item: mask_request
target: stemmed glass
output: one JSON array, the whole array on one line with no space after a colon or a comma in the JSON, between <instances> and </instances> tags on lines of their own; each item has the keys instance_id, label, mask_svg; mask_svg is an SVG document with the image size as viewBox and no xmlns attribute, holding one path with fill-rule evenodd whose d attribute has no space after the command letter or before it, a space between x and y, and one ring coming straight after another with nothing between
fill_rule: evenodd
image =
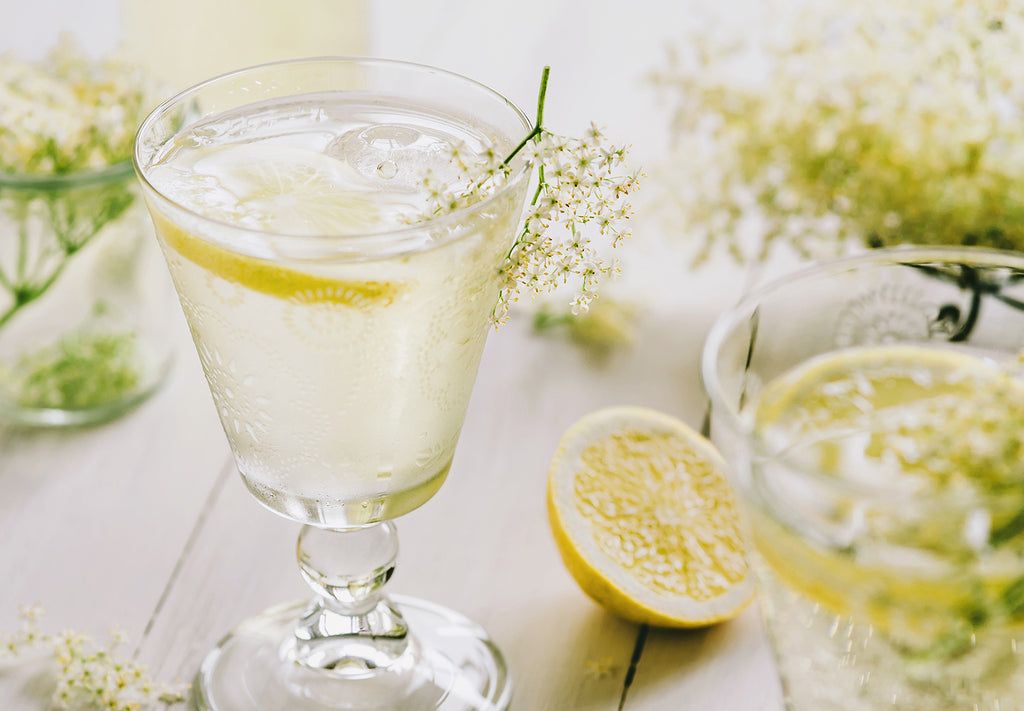
<instances>
[{"instance_id":1,"label":"stemmed glass","mask_svg":"<svg viewBox=\"0 0 1024 711\"><path fill-rule=\"evenodd\" d=\"M509 149L531 128L525 115L500 95L466 78L429 67L381 60L322 58L262 65L211 79L163 103L141 124L134 158L154 224L228 440L246 487L264 506L303 525L297 549L301 574L316 593L312 602L270 609L242 623L205 659L197 677L195 701L202 709L505 709L511 687L503 657L481 628L453 611L419 600L381 594L394 569L397 544L393 519L422 505L439 489L449 470L499 289L499 269L514 237L529 182L529 170L517 162L503 188L475 205L423 222L424 176L443 179L454 146L462 152Z\"/></svg>"}]
</instances>

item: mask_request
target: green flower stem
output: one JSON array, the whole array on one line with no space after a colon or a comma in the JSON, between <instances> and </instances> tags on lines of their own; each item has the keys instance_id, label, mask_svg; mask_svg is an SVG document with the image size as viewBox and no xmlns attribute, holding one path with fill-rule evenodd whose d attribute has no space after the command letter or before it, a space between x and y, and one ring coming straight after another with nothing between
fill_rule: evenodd
<instances>
[{"instance_id":1,"label":"green flower stem","mask_svg":"<svg viewBox=\"0 0 1024 711\"><path fill-rule=\"evenodd\" d=\"M67 262L66 257L53 273L41 284L34 286L30 285L31 279L27 274L28 246L27 224L23 222L20 226L19 233L19 247L17 263L17 283L11 284L4 275L0 281L12 295L13 299L11 306L0 316L0 329L23 308L46 292L63 270ZM45 260L46 254L42 253L39 257L32 274L38 273L41 262ZM63 245L64 239L58 235L58 239Z\"/></svg>"},{"instance_id":2,"label":"green flower stem","mask_svg":"<svg viewBox=\"0 0 1024 711\"><path fill-rule=\"evenodd\" d=\"M543 133L543 115L548 81L550 73L550 65L543 68L538 96L536 116L533 128L527 135L502 162L503 166L508 167L513 158L531 141L535 140ZM545 186L544 167L541 163L538 167L538 183L530 202L531 206L535 206ZM506 259L511 257L515 249L520 243L521 237L515 241L506 254Z\"/></svg>"},{"instance_id":3,"label":"green flower stem","mask_svg":"<svg viewBox=\"0 0 1024 711\"><path fill-rule=\"evenodd\" d=\"M28 237L27 233L28 229L27 223L23 220L19 226L18 234L19 244L19 249L16 274L19 283L24 282L27 257L27 245Z\"/></svg>"},{"instance_id":4,"label":"green flower stem","mask_svg":"<svg viewBox=\"0 0 1024 711\"><path fill-rule=\"evenodd\" d=\"M21 286L17 287L13 290L14 300L11 306L0 317L0 329L23 308L44 294L62 273L69 259L64 259L52 274L42 283L35 287Z\"/></svg>"},{"instance_id":5,"label":"green flower stem","mask_svg":"<svg viewBox=\"0 0 1024 711\"><path fill-rule=\"evenodd\" d=\"M11 280L7 275L1 264L0 266L0 285L8 291L13 292L14 284Z\"/></svg>"},{"instance_id":6,"label":"green flower stem","mask_svg":"<svg viewBox=\"0 0 1024 711\"><path fill-rule=\"evenodd\" d=\"M535 122L531 131L511 152L501 163L507 167L515 156L531 141L536 139L543 132L543 114L547 87L550 71L550 66L545 66L543 70L542 74L537 105L537 109Z\"/></svg>"},{"instance_id":7,"label":"green flower stem","mask_svg":"<svg viewBox=\"0 0 1024 711\"><path fill-rule=\"evenodd\" d=\"M47 224L59 248L53 251L41 247L30 269L29 257L28 210L21 217L18 233L18 254L15 266L16 275L13 281L0 270L0 284L12 295L12 303L0 316L0 330L23 308L43 295L61 275L71 258L105 227L123 214L135 200L126 182L94 194L46 196L48 217ZM55 259L60 262L42 279L47 270L47 263Z\"/></svg>"}]
</instances>

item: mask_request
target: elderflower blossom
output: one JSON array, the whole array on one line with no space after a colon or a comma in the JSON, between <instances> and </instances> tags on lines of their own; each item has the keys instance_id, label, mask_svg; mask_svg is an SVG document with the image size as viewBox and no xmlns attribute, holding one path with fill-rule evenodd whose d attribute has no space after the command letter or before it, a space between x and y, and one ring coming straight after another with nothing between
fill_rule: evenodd
<instances>
[{"instance_id":1,"label":"elderflower blossom","mask_svg":"<svg viewBox=\"0 0 1024 711\"><path fill-rule=\"evenodd\" d=\"M0 647L0 657L12 658L24 653L42 648L52 654L57 667L57 680L52 701L58 708L72 710L103 709L109 711L139 711L155 703L174 704L185 700L185 685L169 685L153 681L144 665L119 657L115 652L126 640L123 632L115 631L107 642L102 644L71 630L54 635L41 632L38 622L45 612L38 606L23 606L18 610L21 623L19 631L6 637Z\"/></svg>"},{"instance_id":2,"label":"elderflower blossom","mask_svg":"<svg viewBox=\"0 0 1024 711\"><path fill-rule=\"evenodd\" d=\"M618 263L606 255L602 248L618 246L629 234L625 224L632 212L626 197L636 189L640 176L624 172L627 149L609 143L599 128L592 124L582 138L571 138L540 129L526 146L525 159L530 169L537 171L538 185L516 241L508 254L501 271L502 287L493 317L496 325L506 321L510 305L524 294L537 297L570 283L576 288L570 304L573 315L584 313L597 295L600 280L618 273ZM468 162L460 146L453 149L452 162L460 171L456 179L441 185L431 173L423 181L429 192L428 215L432 216L470 206L490 196L505 183L512 170L492 145Z\"/></svg>"},{"instance_id":3,"label":"elderflower blossom","mask_svg":"<svg viewBox=\"0 0 1024 711\"><path fill-rule=\"evenodd\" d=\"M744 235L759 236L762 258L774 243L787 243L806 253L836 252L848 239L874 247L899 243L978 244L1024 250L1024 78L1024 4L1002 0L864 0L855 4L840 0L771 1L760 20L726 31L716 22L689 35L654 79L674 103L672 128L676 146L662 176L669 187L659 200L705 244L701 259L719 244L741 260L752 256Z\"/></svg>"},{"instance_id":4,"label":"elderflower blossom","mask_svg":"<svg viewBox=\"0 0 1024 711\"><path fill-rule=\"evenodd\" d=\"M877 532L892 541L951 552L965 545L976 551L988 546L1008 546L1019 551L1024 547L1024 522L1020 515L1024 502L1020 483L1024 468L1024 442L1019 435L1024 424L1024 404L1020 396L1024 389L1020 374L1011 362L990 371L973 366L952 372L945 383L956 387L960 392L939 392L899 408L882 408L866 415L872 419L870 452L884 463L897 468L916 489L935 499L955 502L957 509L969 513L981 510L972 505L961 509L963 502L998 503L985 509L985 525L971 536L964 521L964 537L948 536L948 527L924 527L918 513L934 518L933 508L889 520L877 519L874 524ZM1013 603L1019 613L1021 600Z\"/></svg>"},{"instance_id":5,"label":"elderflower blossom","mask_svg":"<svg viewBox=\"0 0 1024 711\"><path fill-rule=\"evenodd\" d=\"M970 398L956 397L936 397L925 401L918 410L911 409L905 417L914 423L920 445L909 453L902 451L896 442L903 433L899 428L878 436L882 444L891 448L906 468L922 472L926 478L925 485L956 486L965 478L992 491L1019 490L1024 444L1019 434L1024 421L1024 405L1019 396L1024 385L1019 376L1014 374L1011 368L983 375L964 373L959 376L972 385Z\"/></svg>"},{"instance_id":6,"label":"elderflower blossom","mask_svg":"<svg viewBox=\"0 0 1024 711\"><path fill-rule=\"evenodd\" d=\"M79 170L100 168L129 158L136 127L152 104L151 87L141 70L116 58L91 63L69 37L65 35L44 60L36 63L23 61L10 54L0 56L0 172L32 174L61 174Z\"/></svg>"}]
</instances>

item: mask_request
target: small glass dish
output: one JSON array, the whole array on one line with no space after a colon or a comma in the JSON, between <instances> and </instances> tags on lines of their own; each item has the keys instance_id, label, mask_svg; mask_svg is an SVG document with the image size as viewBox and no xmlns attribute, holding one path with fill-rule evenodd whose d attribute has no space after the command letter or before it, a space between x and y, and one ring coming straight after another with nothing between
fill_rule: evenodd
<instances>
[{"instance_id":1,"label":"small glass dish","mask_svg":"<svg viewBox=\"0 0 1024 711\"><path fill-rule=\"evenodd\" d=\"M171 293L129 159L102 168L47 175L0 173L0 420L26 425L67 426L93 424L115 418L147 398L165 377L172 359L165 315L170 314Z\"/></svg>"}]
</instances>

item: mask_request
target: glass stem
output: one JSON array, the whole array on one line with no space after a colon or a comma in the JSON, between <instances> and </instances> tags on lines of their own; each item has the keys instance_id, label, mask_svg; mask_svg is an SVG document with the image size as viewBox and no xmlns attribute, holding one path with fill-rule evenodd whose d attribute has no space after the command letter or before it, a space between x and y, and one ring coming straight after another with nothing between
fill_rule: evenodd
<instances>
[{"instance_id":1,"label":"glass stem","mask_svg":"<svg viewBox=\"0 0 1024 711\"><path fill-rule=\"evenodd\" d=\"M331 529L304 526L299 536L297 553L301 574L318 595L295 629L294 640L289 640L284 652L291 660L307 668L330 671L342 676L358 677L393 668L410 653L410 640L406 624L398 610L383 596L382 589L393 574L398 548L396 528L390 521L357 528Z\"/></svg>"}]
</instances>

